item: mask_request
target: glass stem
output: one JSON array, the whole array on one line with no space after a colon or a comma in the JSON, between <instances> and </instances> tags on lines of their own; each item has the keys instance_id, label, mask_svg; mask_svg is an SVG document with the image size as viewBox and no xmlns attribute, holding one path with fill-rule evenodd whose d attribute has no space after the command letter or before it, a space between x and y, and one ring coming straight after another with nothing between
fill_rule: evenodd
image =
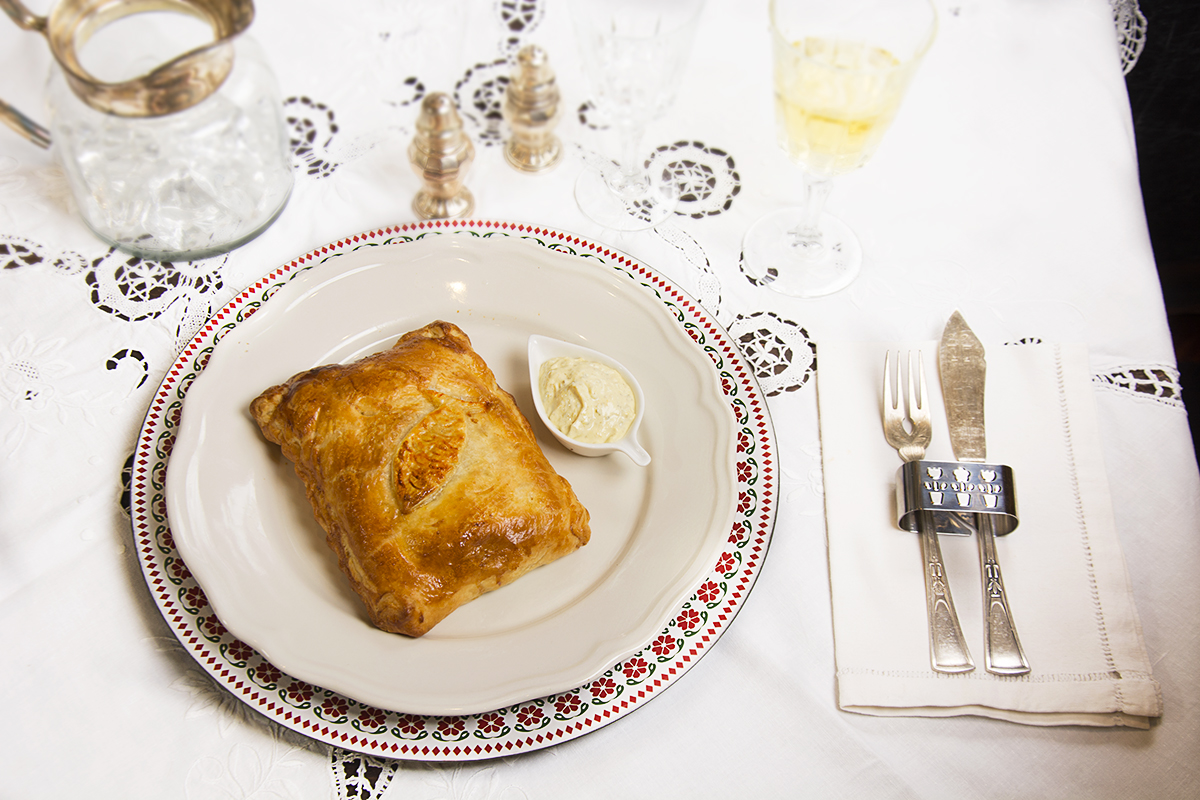
<instances>
[{"instance_id":1,"label":"glass stem","mask_svg":"<svg viewBox=\"0 0 1200 800\"><path fill-rule=\"evenodd\" d=\"M815 177L806 173L804 178L805 182L804 202L799 220L796 226L789 231L793 246L803 248L811 256L818 255L824 247L822 231L820 222L824 206L832 188L832 179Z\"/></svg>"},{"instance_id":2,"label":"glass stem","mask_svg":"<svg viewBox=\"0 0 1200 800\"><path fill-rule=\"evenodd\" d=\"M621 159L618 173L610 180L610 184L617 193L623 195L627 192L640 195L648 183L639 154L644 128L637 126L622 126L620 130Z\"/></svg>"}]
</instances>

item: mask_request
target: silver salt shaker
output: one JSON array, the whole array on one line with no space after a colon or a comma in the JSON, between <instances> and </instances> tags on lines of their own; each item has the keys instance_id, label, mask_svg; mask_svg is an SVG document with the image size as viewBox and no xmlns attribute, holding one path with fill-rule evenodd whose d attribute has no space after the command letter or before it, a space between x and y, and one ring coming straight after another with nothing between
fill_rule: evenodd
<instances>
[{"instance_id":1,"label":"silver salt shaker","mask_svg":"<svg viewBox=\"0 0 1200 800\"><path fill-rule=\"evenodd\" d=\"M533 43L521 49L517 56L517 67L508 84L502 113L513 133L505 144L504 153L509 164L518 170L534 173L551 169L560 162L562 154L562 144L553 131L561 116L559 105L560 93L545 50Z\"/></svg>"},{"instance_id":2,"label":"silver salt shaker","mask_svg":"<svg viewBox=\"0 0 1200 800\"><path fill-rule=\"evenodd\" d=\"M416 125L417 130L408 152L413 171L423 180L424 185L414 198L412 208L420 219L437 219L468 216L474 209L474 197L464 184L465 175L474 157L474 146L464 130L461 118L450 95L435 91L424 98Z\"/></svg>"}]
</instances>

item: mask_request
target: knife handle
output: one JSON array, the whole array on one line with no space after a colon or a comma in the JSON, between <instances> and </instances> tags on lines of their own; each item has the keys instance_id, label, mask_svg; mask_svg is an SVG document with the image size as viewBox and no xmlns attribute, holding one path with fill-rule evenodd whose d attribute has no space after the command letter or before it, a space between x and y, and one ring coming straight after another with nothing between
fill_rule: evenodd
<instances>
[{"instance_id":1,"label":"knife handle","mask_svg":"<svg viewBox=\"0 0 1200 800\"><path fill-rule=\"evenodd\" d=\"M960 623L954 605L946 575L935 525L931 512L922 510L918 514L919 536L923 561L932 666L936 672L953 673L969 672L975 668L967 647Z\"/></svg>"},{"instance_id":2,"label":"knife handle","mask_svg":"<svg viewBox=\"0 0 1200 800\"><path fill-rule=\"evenodd\" d=\"M1000 675L1020 675L1030 672L1030 667L1023 651L1011 616L996 549L992 514L981 514L976 516L981 563L985 616L985 668L990 673Z\"/></svg>"}]
</instances>

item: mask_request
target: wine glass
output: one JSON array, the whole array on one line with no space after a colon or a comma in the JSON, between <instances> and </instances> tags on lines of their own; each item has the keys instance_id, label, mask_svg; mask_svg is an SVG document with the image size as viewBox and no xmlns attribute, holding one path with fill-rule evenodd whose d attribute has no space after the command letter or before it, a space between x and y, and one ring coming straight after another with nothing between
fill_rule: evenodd
<instances>
[{"instance_id":1,"label":"wine glass","mask_svg":"<svg viewBox=\"0 0 1200 800\"><path fill-rule=\"evenodd\" d=\"M872 157L896 112L917 66L935 37L938 16L930 0L770 0L770 19L773 41L775 102L778 141L791 160L803 168L805 181L804 206L775 211L759 219L745 234L742 263L750 275L776 291L798 297L823 296L844 288L858 275L862 259L861 245L846 223L823 212L833 177L859 168Z\"/></svg>"},{"instance_id":2,"label":"wine glass","mask_svg":"<svg viewBox=\"0 0 1200 800\"><path fill-rule=\"evenodd\" d=\"M612 229L631 231L649 229L670 216L678 200L678 189L669 174L651 174L639 149L648 124L670 107L690 51L703 0L575 0L570 9L594 105L607 118L620 140L619 160L585 168L577 181L574 194L582 211L595 222Z\"/></svg>"}]
</instances>

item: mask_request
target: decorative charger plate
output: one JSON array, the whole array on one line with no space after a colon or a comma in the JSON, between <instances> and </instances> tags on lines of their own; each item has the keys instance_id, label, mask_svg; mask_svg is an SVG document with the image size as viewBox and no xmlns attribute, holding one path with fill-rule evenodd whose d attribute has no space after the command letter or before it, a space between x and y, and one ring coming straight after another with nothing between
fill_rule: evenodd
<instances>
[{"instance_id":1,"label":"decorative charger plate","mask_svg":"<svg viewBox=\"0 0 1200 800\"><path fill-rule=\"evenodd\" d=\"M775 444L766 407L751 372L728 336L704 309L654 272L621 253L561 232L511 223L442 221L375 231L323 247L269 274L216 314L182 352L156 393L138 442L133 475L133 529L147 582L166 620L199 663L238 697L274 720L329 744L384 756L432 760L468 760L545 747L583 734L628 713L684 674L724 631L752 586L767 550L775 513ZM288 462L260 436L244 408L260 390L310 366L354 359L389 346L400 335L439 317L461 326L532 422L550 462L570 481L593 516L593 540L583 549L463 607L419 641L376 631L338 571ZM655 460L642 470L618 454L599 459L576 457L552 439L535 417L524 359L525 341L532 332L578 342L616 357L637 375L648 398L642 438Z\"/></svg>"}]
</instances>

